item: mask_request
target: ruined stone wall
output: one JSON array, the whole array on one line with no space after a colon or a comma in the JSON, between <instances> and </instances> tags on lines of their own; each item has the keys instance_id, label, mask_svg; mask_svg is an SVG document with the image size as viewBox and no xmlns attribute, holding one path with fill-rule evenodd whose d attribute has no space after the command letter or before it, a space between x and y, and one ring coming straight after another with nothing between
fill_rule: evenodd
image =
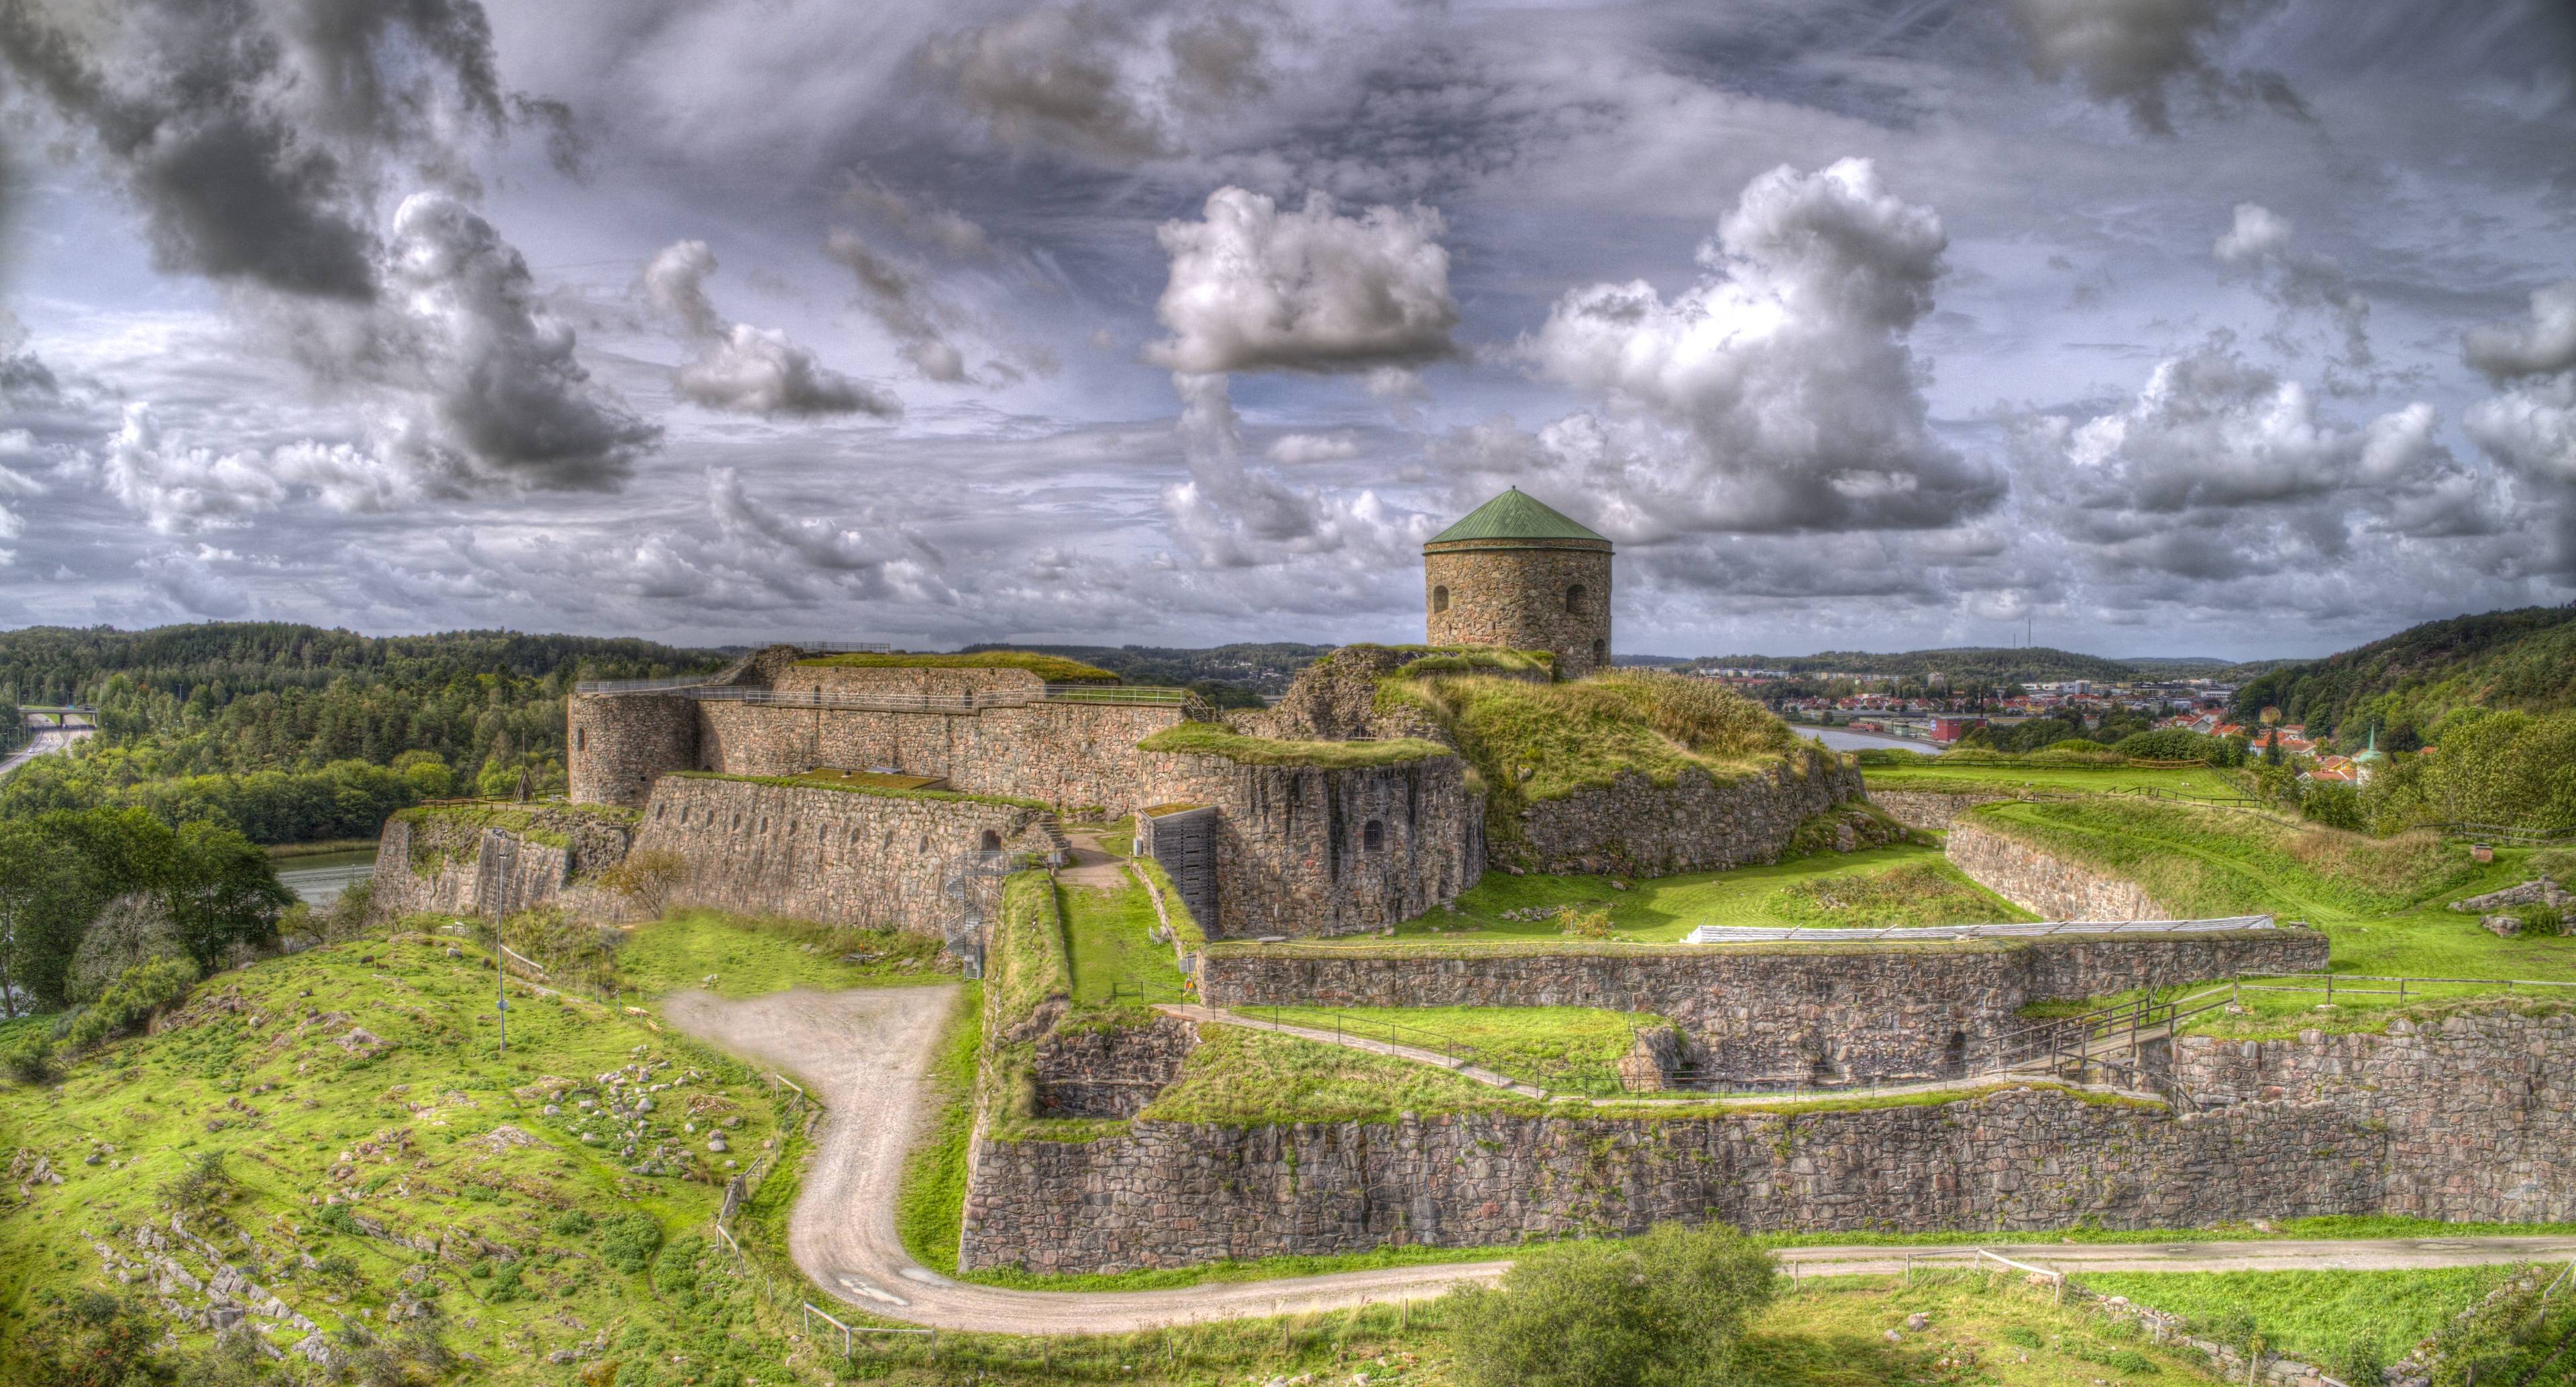
<instances>
[{"instance_id":1,"label":"ruined stone wall","mask_svg":"<svg viewBox=\"0 0 2576 1387\"><path fill-rule=\"evenodd\" d=\"M1057 1027L1038 1040L1034 1054L1035 1110L1041 1116L1131 1117L1176 1077L1181 1066L1199 1041L1195 1024L1170 1016L1156 1016L1148 1025L1136 1026Z\"/></svg>"},{"instance_id":2,"label":"ruined stone wall","mask_svg":"<svg viewBox=\"0 0 2576 1387\"><path fill-rule=\"evenodd\" d=\"M1570 1006L1659 1013L1683 1027L1701 1065L1731 1078L1842 1082L1955 1075L1987 1064L2021 1022L2015 1013L2032 1002L2093 997L2138 987L2231 976L2236 972L2323 969L2329 943L2315 931L2276 929L2213 934L1975 941L1970 943L1680 947L1664 950L1604 947L1533 954L1478 946L1350 954L1233 945L1209 950L1201 965L1201 995L1210 1006Z\"/></svg>"},{"instance_id":3,"label":"ruined stone wall","mask_svg":"<svg viewBox=\"0 0 2576 1387\"><path fill-rule=\"evenodd\" d=\"M1828 754L1801 752L1797 766L1783 765L1720 784L1698 769L1684 770L1671 786L1658 786L1641 773L1621 772L1610 786L1531 803L1521 815L1526 854L1517 865L1548 873L1604 872L1653 876L1777 861L1799 823L1839 802L1863 797L1862 773Z\"/></svg>"},{"instance_id":4,"label":"ruined stone wall","mask_svg":"<svg viewBox=\"0 0 2576 1387\"><path fill-rule=\"evenodd\" d=\"M1345 934L1393 925L1452 900L1482 873L1482 799L1467 789L1462 761L1447 755L1389 766L1334 769L1240 764L1214 755L1142 752L1144 779L1155 791L1148 801L1202 803L1220 811L1212 831L1216 875L1215 912L1198 920L1210 937Z\"/></svg>"},{"instance_id":5,"label":"ruined stone wall","mask_svg":"<svg viewBox=\"0 0 2576 1387\"><path fill-rule=\"evenodd\" d=\"M970 705L979 697L1016 697L1034 699L1043 694L1044 681L1033 671L1011 668L857 667L785 663L766 673L767 686L777 690L853 694L890 693Z\"/></svg>"},{"instance_id":6,"label":"ruined stone wall","mask_svg":"<svg viewBox=\"0 0 2576 1387\"><path fill-rule=\"evenodd\" d=\"M1568 681L1607 667L1611 638L1612 556L1606 543L1595 549L1557 547L1546 541L1478 541L1449 550L1425 550L1427 640L1433 645L1472 645L1555 651L1557 678ZM1584 594L1569 611L1568 589L1581 585Z\"/></svg>"},{"instance_id":7,"label":"ruined stone wall","mask_svg":"<svg viewBox=\"0 0 2576 1387\"><path fill-rule=\"evenodd\" d=\"M567 699L568 745L568 797L574 802L642 807L655 778L670 771L693 768L699 761L699 705L685 696L648 694L576 694Z\"/></svg>"},{"instance_id":8,"label":"ruined stone wall","mask_svg":"<svg viewBox=\"0 0 2576 1387\"><path fill-rule=\"evenodd\" d=\"M2382 1212L2456 1221L2549 1222L2576 1219L2576 1043L2576 1014L2520 1014L2508 1004L2432 1021L2391 1020L2385 1034L2304 1031L2294 1040L2237 1041L2186 1035L2173 1045L2173 1076L2198 1098L2206 1101L2327 1103L2381 1124L2389 1141Z\"/></svg>"},{"instance_id":9,"label":"ruined stone wall","mask_svg":"<svg viewBox=\"0 0 2576 1387\"><path fill-rule=\"evenodd\" d=\"M1867 796L1891 817L1910 828L1931 831L1947 830L1959 815L1978 805L2012 799L2012 795L1929 792L1871 788Z\"/></svg>"},{"instance_id":10,"label":"ruined stone wall","mask_svg":"<svg viewBox=\"0 0 2576 1387\"><path fill-rule=\"evenodd\" d=\"M736 703L700 703L703 724L697 768L726 774L788 777L818 766L895 769L908 774L942 777L959 792L1031 798L1067 805L1099 806L1114 816L1157 802L1135 743L1182 720L1177 707L1044 703L956 712L897 712L786 708Z\"/></svg>"},{"instance_id":11,"label":"ruined stone wall","mask_svg":"<svg viewBox=\"0 0 2576 1387\"><path fill-rule=\"evenodd\" d=\"M1636 1233L1661 1220L1722 1220L1752 1231L2054 1229L2085 1220L2120 1228L2201 1226L2230 1220L2374 1211L2382 1203L2386 1138L2329 1105L2273 1104L2178 1119L2160 1107L2091 1101L2053 1089L2019 1089L1944 1104L1656 1119L1464 1115L1375 1124L1321 1123L1245 1128L1137 1122L1129 1135L1086 1142L978 1141L966 1209L961 1265L973 1270L1018 1264L1038 1272L1110 1272L1282 1254L1341 1254L1395 1244L1479 1246L1588 1233Z\"/></svg>"},{"instance_id":12,"label":"ruined stone wall","mask_svg":"<svg viewBox=\"0 0 2576 1387\"><path fill-rule=\"evenodd\" d=\"M671 893L671 903L848 925L939 933L955 922L960 906L946 889L964 855L993 843L1008 849L1037 846L1031 834L1041 811L980 801L879 795L847 790L778 786L680 776L658 781L635 840L635 850L676 852L689 864L685 881Z\"/></svg>"},{"instance_id":13,"label":"ruined stone wall","mask_svg":"<svg viewBox=\"0 0 2576 1387\"><path fill-rule=\"evenodd\" d=\"M631 830L620 822L593 814L540 808L499 812L525 827L497 827L486 821L496 814L407 811L388 820L380 837L369 909L377 919L424 912L499 918L558 900L573 879L615 864L627 851Z\"/></svg>"},{"instance_id":14,"label":"ruined stone wall","mask_svg":"<svg viewBox=\"0 0 2576 1387\"><path fill-rule=\"evenodd\" d=\"M2176 918L2175 912L2156 901L2138 884L2063 859L1967 820L1953 822L1945 841L1945 857L1966 875L2018 906L2050 920L2152 920Z\"/></svg>"}]
</instances>

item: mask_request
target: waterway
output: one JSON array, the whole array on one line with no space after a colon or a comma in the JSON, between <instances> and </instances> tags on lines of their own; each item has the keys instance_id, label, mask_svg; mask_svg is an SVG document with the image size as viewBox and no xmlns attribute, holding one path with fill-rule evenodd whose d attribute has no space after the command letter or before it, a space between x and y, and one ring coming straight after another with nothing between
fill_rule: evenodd
<instances>
[{"instance_id":1,"label":"waterway","mask_svg":"<svg viewBox=\"0 0 2576 1387\"><path fill-rule=\"evenodd\" d=\"M278 859L278 875L281 882L300 899L318 909L330 905L347 887L370 878L376 857L375 849L370 848L341 852Z\"/></svg>"},{"instance_id":2,"label":"waterway","mask_svg":"<svg viewBox=\"0 0 2576 1387\"><path fill-rule=\"evenodd\" d=\"M1791 728L1802 736L1821 739L1828 747L1842 751L1853 751L1873 749L1895 749L1909 751L1928 756L1939 755L1938 750L1926 742L1878 734L1855 732L1839 728L1828 728L1793 723Z\"/></svg>"}]
</instances>

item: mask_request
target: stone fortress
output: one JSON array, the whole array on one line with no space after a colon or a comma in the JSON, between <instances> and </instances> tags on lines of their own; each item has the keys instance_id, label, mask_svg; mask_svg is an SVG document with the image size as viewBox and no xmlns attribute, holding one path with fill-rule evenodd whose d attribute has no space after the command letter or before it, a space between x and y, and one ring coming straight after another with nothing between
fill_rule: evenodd
<instances>
[{"instance_id":1,"label":"stone fortress","mask_svg":"<svg viewBox=\"0 0 2576 1387\"><path fill-rule=\"evenodd\" d=\"M632 850L676 853L688 866L674 903L964 936L992 894L987 858L1061 849L1058 818L1146 816L1142 841L1169 869L1210 937L1339 935L1382 929L1450 902L1486 869L1486 794L1436 727L1374 706L1376 679L1426 656L1485 650L1515 654L1514 678L1570 680L1609 666L1612 543L1516 489L1497 496L1425 545L1427 647L1348 647L1304 673L1276 708L1220 714L1183 690L1135 687L1068 661L770 647L710 676L583 685L568 702L570 802L627 817ZM1624 783L1532 806L1519 834L1534 868L1666 872L1775 860L1798 823L1862 795L1858 773L1827 754L1803 753L1772 774L1722 785L1688 775L1676 786ZM495 910L524 909L571 884L576 864L566 853L515 854L499 887L481 878L505 867L450 847L441 879L409 891L394 873L387 903L485 901ZM1381 753L1351 764L1320 743L1376 742Z\"/></svg>"}]
</instances>

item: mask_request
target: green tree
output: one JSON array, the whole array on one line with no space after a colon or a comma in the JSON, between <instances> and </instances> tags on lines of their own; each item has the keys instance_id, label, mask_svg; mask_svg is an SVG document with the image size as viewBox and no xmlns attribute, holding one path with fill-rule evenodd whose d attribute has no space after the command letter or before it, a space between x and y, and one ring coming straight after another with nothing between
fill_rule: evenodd
<instances>
[{"instance_id":1,"label":"green tree","mask_svg":"<svg viewBox=\"0 0 2576 1387\"><path fill-rule=\"evenodd\" d=\"M1736 1346L1748 1321L1775 1295L1775 1273L1769 1254L1729 1227L1661 1225L1635 1240L1576 1242L1532 1250L1518 1258L1497 1289L1473 1288L1455 1293L1456 1309L1450 1339L1460 1380L1470 1387L1686 1387L1733 1382Z\"/></svg>"},{"instance_id":2,"label":"green tree","mask_svg":"<svg viewBox=\"0 0 2576 1387\"><path fill-rule=\"evenodd\" d=\"M169 1373L152 1353L161 1332L138 1297L79 1292L45 1316L30 1333L25 1346L31 1381L38 1387L150 1387L168 1381Z\"/></svg>"},{"instance_id":3,"label":"green tree","mask_svg":"<svg viewBox=\"0 0 2576 1387\"><path fill-rule=\"evenodd\" d=\"M274 939L277 916L296 899L279 880L268 856L236 830L201 820L184 826L176 835L175 851L160 886L182 940L201 968L212 971L234 947L263 944Z\"/></svg>"},{"instance_id":4,"label":"green tree","mask_svg":"<svg viewBox=\"0 0 2576 1387\"><path fill-rule=\"evenodd\" d=\"M65 984L85 926L99 899L81 854L35 824L0 821L0 1013L14 1018L23 1011L63 1006Z\"/></svg>"}]
</instances>

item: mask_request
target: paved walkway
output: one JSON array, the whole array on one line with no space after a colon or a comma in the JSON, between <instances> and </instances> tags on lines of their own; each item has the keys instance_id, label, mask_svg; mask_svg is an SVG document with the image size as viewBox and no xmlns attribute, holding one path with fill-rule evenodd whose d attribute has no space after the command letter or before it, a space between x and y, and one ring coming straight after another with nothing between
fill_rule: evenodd
<instances>
[{"instance_id":1,"label":"paved walkway","mask_svg":"<svg viewBox=\"0 0 2576 1387\"><path fill-rule=\"evenodd\" d=\"M959 997L954 985L824 992L801 990L736 1001L692 991L668 999L664 1019L685 1032L796 1076L825 1107L817 1157L789 1221L790 1254L815 1285L860 1310L900 1321L954 1330L1033 1334L1130 1332L1182 1323L1316 1311L1437 1296L1456 1284L1498 1280L1509 1262L1484 1261L1140 1292L1033 1292L964 1284L922 1268L905 1251L895 1230L894 1206L904 1158L923 1113L923 1086L943 1023ZM2411 1268L2576 1258L2576 1237L2012 1245L1998 1248L2018 1260L2079 1271L2181 1271ZM1811 1274L1893 1273L1904 1269L1906 1248L1830 1246L1784 1249L1780 1258ZM1916 1248L1918 1257L1965 1250Z\"/></svg>"}]
</instances>

